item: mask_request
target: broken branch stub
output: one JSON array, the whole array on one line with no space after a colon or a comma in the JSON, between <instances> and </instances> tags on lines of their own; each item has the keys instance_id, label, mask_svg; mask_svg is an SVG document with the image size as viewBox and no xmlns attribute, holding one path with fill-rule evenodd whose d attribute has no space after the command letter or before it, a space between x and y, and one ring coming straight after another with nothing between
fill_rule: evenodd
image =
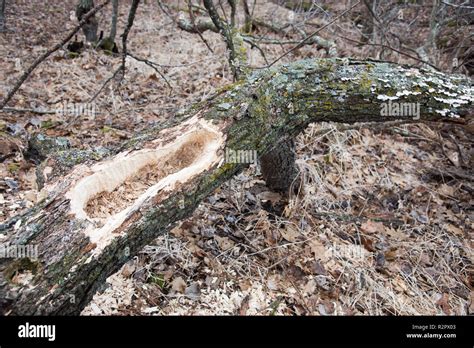
<instances>
[{"instance_id":1,"label":"broken branch stub","mask_svg":"<svg viewBox=\"0 0 474 348\"><path fill-rule=\"evenodd\" d=\"M37 245L37 259L0 258L0 314L78 314L109 275L116 271L131 257L160 234L170 230L175 224L192 213L199 203L217 187L247 165L246 161L230 160L225 157L226 150L257 152L260 156L278 147L278 143L292 138L312 122L329 121L349 123L360 122L381 122L403 119L412 122L419 119L436 121L456 119L459 123L472 110L473 92L471 81L466 78L379 62L332 59L302 61L257 72L245 80L225 88L208 100L197 104L171 118L168 122L135 137L120 148L99 154L94 152L61 151L45 161L57 165L44 176L44 200L24 214L9 222L0 243L9 246Z\"/></svg>"}]
</instances>

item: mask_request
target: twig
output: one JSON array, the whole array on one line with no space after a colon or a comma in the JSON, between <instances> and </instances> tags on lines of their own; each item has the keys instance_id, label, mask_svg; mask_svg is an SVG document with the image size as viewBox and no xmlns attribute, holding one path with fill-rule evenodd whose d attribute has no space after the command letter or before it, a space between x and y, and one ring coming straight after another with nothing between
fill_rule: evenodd
<instances>
[{"instance_id":1,"label":"twig","mask_svg":"<svg viewBox=\"0 0 474 348\"><path fill-rule=\"evenodd\" d=\"M160 0L157 0L157 3L159 7L167 17L168 17L174 22L176 21L174 17L170 14L168 10L167 5L163 4Z\"/></svg>"},{"instance_id":2,"label":"twig","mask_svg":"<svg viewBox=\"0 0 474 348\"><path fill-rule=\"evenodd\" d=\"M193 11L191 0L188 0L189 15L190 17L192 26L196 29L196 32L199 36L202 42L204 43L211 53L214 53L213 49L211 47L207 41L203 36L201 31L196 28L195 19L195 17Z\"/></svg>"},{"instance_id":3,"label":"twig","mask_svg":"<svg viewBox=\"0 0 474 348\"><path fill-rule=\"evenodd\" d=\"M259 51L263 58L265 62L265 64L269 64L269 63L265 54L264 50L252 40L247 37L243 37L244 42L248 42L246 43L250 44L251 48L255 48Z\"/></svg>"},{"instance_id":4,"label":"twig","mask_svg":"<svg viewBox=\"0 0 474 348\"><path fill-rule=\"evenodd\" d=\"M405 224L405 222L399 219L393 218L395 219L374 218L359 216L331 213L333 212L320 212L312 211L311 214L316 217L321 218L331 218L335 220L351 223L352 222L363 222L371 220L371 221L380 222L386 225L393 226L397 227Z\"/></svg>"},{"instance_id":5,"label":"twig","mask_svg":"<svg viewBox=\"0 0 474 348\"><path fill-rule=\"evenodd\" d=\"M446 1L443 1L441 0L441 4L442 3L449 6L460 8L474 9L474 7L472 6L465 6L464 4L458 5L450 3ZM465 3L469 3L467 0Z\"/></svg>"},{"instance_id":6,"label":"twig","mask_svg":"<svg viewBox=\"0 0 474 348\"><path fill-rule=\"evenodd\" d=\"M285 45L289 45L300 44L302 41L291 41L293 40L282 41L277 39L273 39L264 37L256 38L250 35L243 35L244 40L252 45L257 41L261 44L278 45L282 46ZM328 40L326 40L318 36L316 36L311 39L305 42L301 45L316 45L324 48L331 57L338 55L334 43Z\"/></svg>"},{"instance_id":7,"label":"twig","mask_svg":"<svg viewBox=\"0 0 474 348\"><path fill-rule=\"evenodd\" d=\"M361 45L376 46L389 49L400 54L430 66L435 69L439 71L439 68L433 64L427 61L409 54L394 48L388 45L383 44L369 43L365 43L340 35L335 34L338 36L344 39Z\"/></svg>"},{"instance_id":8,"label":"twig","mask_svg":"<svg viewBox=\"0 0 474 348\"><path fill-rule=\"evenodd\" d=\"M360 0L352 6L341 14L325 25L318 29L314 32L305 38L298 44L292 48L287 51L272 62L272 63L265 67L266 68L270 67L295 50L303 46L305 43L307 41L314 37L319 32L335 22L336 21L354 8L360 3Z\"/></svg>"},{"instance_id":9,"label":"twig","mask_svg":"<svg viewBox=\"0 0 474 348\"><path fill-rule=\"evenodd\" d=\"M127 55L136 60L144 63L154 69L164 80L170 89L171 90L173 90L173 88L169 81L168 81L166 77L162 72L157 69L157 66L159 66L159 64L153 62L146 59L135 56L133 54L129 53L127 53Z\"/></svg>"},{"instance_id":10,"label":"twig","mask_svg":"<svg viewBox=\"0 0 474 348\"><path fill-rule=\"evenodd\" d=\"M246 75L242 68L242 63L243 63L239 57L239 52L236 51L241 48L236 47L236 43L234 39L233 27L229 26L228 22L226 17L226 22L222 21L214 4L212 0L203 0L204 7L205 7L212 21L223 37L226 42L227 47L229 51L229 62L234 78L236 81L240 79ZM225 12L222 8L224 14L225 16Z\"/></svg>"},{"instance_id":11,"label":"twig","mask_svg":"<svg viewBox=\"0 0 474 348\"><path fill-rule=\"evenodd\" d=\"M0 111L7 112L28 112L38 114L55 114L58 112L55 110L47 110L37 109L23 108L19 108L5 107Z\"/></svg>"},{"instance_id":12,"label":"twig","mask_svg":"<svg viewBox=\"0 0 474 348\"><path fill-rule=\"evenodd\" d=\"M118 73L122 71L122 64L113 74L113 75L108 78L103 84L99 90L89 99L89 103L95 100L97 97L107 85L108 83L116 77Z\"/></svg>"}]
</instances>

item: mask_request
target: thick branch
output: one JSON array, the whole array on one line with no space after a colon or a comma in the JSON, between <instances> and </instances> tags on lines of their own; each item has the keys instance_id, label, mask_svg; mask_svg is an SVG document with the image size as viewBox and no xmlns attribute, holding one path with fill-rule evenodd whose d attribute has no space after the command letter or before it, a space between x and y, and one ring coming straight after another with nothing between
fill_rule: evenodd
<instances>
[{"instance_id":1,"label":"thick branch","mask_svg":"<svg viewBox=\"0 0 474 348\"><path fill-rule=\"evenodd\" d=\"M235 79L236 80L242 79L244 77L250 72L247 66L247 57L242 37L235 26L221 20L212 0L203 0L204 6L208 12L213 23L218 30L223 36L229 51L229 63ZM233 12L233 16L235 16L235 3L231 1Z\"/></svg>"},{"instance_id":2,"label":"thick branch","mask_svg":"<svg viewBox=\"0 0 474 348\"><path fill-rule=\"evenodd\" d=\"M218 33L219 31L212 21L210 20L197 20L193 23L185 18L182 17L177 20L178 27L183 30L192 33L202 33L209 30Z\"/></svg>"}]
</instances>

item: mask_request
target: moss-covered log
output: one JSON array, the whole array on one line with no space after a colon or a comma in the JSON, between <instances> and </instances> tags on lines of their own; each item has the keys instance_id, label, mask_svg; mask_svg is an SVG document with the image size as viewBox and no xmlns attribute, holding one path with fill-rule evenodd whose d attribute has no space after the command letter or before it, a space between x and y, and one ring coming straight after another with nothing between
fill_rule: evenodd
<instances>
[{"instance_id":1,"label":"moss-covered log","mask_svg":"<svg viewBox=\"0 0 474 348\"><path fill-rule=\"evenodd\" d=\"M436 121L451 120L463 121L472 110L473 92L471 81L460 76L454 76L381 62L332 59L302 61L256 72L243 81L223 89L213 97L179 113L167 123L138 135L118 149L111 151L83 151L65 150L48 159L42 166L44 200L25 214L10 221L0 233L0 243L9 247L36 246L38 253L37 258L0 258L0 313L5 314L78 314L109 275L116 271L145 245L193 212L197 205L218 186L246 166L238 157L226 158L227 148L241 154L248 151L262 156L281 142L292 138L312 122L329 121L349 123L370 121L381 122L397 119L419 119Z\"/></svg>"}]
</instances>

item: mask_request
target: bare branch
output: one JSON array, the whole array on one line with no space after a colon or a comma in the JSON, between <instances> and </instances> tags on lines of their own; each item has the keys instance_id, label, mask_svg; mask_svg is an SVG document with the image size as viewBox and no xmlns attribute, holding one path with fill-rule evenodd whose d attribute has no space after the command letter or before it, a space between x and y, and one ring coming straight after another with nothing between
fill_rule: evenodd
<instances>
[{"instance_id":1,"label":"bare branch","mask_svg":"<svg viewBox=\"0 0 474 348\"><path fill-rule=\"evenodd\" d=\"M188 5L189 13L191 21L193 28L195 28L196 30L195 18L193 11L191 0L188 0ZM197 29L196 31L200 38L212 54L213 53L214 53L211 47L205 38L204 38L199 29Z\"/></svg>"},{"instance_id":2,"label":"bare branch","mask_svg":"<svg viewBox=\"0 0 474 348\"><path fill-rule=\"evenodd\" d=\"M138 7L140 0L133 0L130 10L128 18L127 25L122 36L122 79L124 78L125 74L125 65L127 53L127 39L135 18L136 11Z\"/></svg>"},{"instance_id":3,"label":"bare branch","mask_svg":"<svg viewBox=\"0 0 474 348\"><path fill-rule=\"evenodd\" d=\"M328 23L311 34L301 41L300 43L289 50L276 59L270 64L266 67L270 67L272 66L280 60L295 50L303 46L307 41L316 36L317 33L326 28L330 25L349 12L354 8L361 2L359 1L356 3L348 9Z\"/></svg>"},{"instance_id":4,"label":"bare branch","mask_svg":"<svg viewBox=\"0 0 474 348\"><path fill-rule=\"evenodd\" d=\"M159 64L158 64L146 59L138 57L130 53L127 53L127 55L136 60L144 63L154 69L164 80L170 89L171 90L173 90L173 88L169 81L167 79L165 75L159 70L158 71Z\"/></svg>"}]
</instances>

